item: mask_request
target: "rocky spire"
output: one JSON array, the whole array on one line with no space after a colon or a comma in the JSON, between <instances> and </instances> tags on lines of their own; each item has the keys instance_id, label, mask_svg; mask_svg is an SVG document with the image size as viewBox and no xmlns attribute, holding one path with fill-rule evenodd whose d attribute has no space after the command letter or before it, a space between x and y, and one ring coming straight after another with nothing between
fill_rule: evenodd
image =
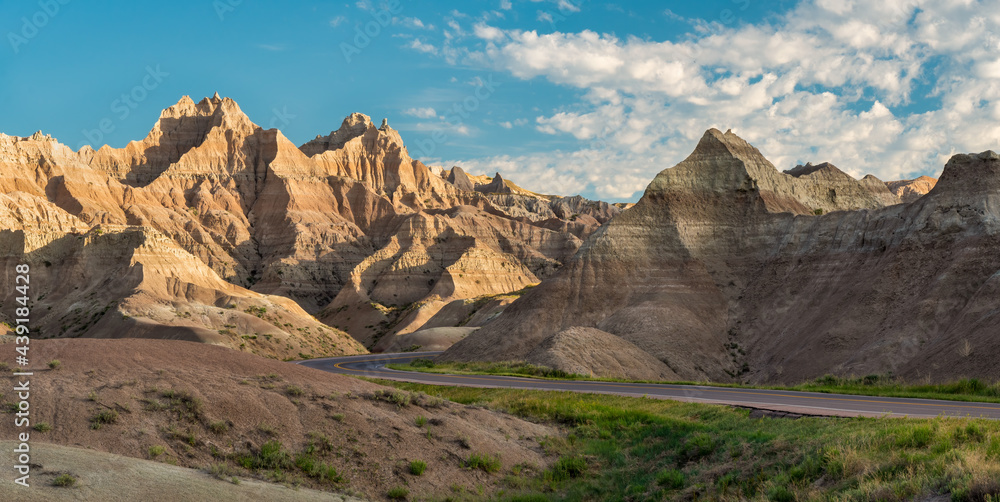
<instances>
[{"instance_id":1,"label":"rocky spire","mask_svg":"<svg viewBox=\"0 0 1000 502\"><path fill-rule=\"evenodd\" d=\"M512 193L512 190L506 184L498 171L491 182L486 184L477 184L475 187L475 191L483 193Z\"/></svg>"}]
</instances>

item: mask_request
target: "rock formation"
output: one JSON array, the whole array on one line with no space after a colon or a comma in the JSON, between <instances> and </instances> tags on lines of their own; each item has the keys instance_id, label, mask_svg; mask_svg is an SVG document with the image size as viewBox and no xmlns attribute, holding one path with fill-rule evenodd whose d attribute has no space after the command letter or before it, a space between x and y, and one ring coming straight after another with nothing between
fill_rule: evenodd
<instances>
[{"instance_id":1,"label":"rock formation","mask_svg":"<svg viewBox=\"0 0 1000 502\"><path fill-rule=\"evenodd\" d=\"M592 327L617 336L658 358L682 379L797 381L830 373L843 375L893 372L898 375L944 379L967 375L997 379L999 370L988 360L1000 351L995 305L998 298L1000 227L1000 164L995 153L954 156L931 193L910 204L900 204L873 179L854 181L830 165L804 166L787 173L778 172L757 150L733 134L710 130L686 160L656 176L639 202L591 235L573 261L508 307L501 317L452 347L442 358L453 360L537 360L545 338L575 326ZM577 356L578 361L595 360L590 356Z\"/></svg>"},{"instance_id":2,"label":"rock formation","mask_svg":"<svg viewBox=\"0 0 1000 502\"><path fill-rule=\"evenodd\" d=\"M416 304L444 305L456 300L520 290L557 270L595 227L565 229L557 216L512 217L485 195L455 186L409 156L400 136L386 121L376 128L368 116L353 113L334 131L297 147L275 129L265 130L253 123L232 99L215 96L196 103L186 96L163 112L147 137L118 149L107 146L75 152L40 132L28 138L0 135L0 219L5 220L4 259L12 262L30 257L36 270L42 261L50 263L52 277L66 277L39 303L43 311L71 308L81 315L113 304L118 322L106 325L79 319L71 330L63 312L39 322L47 336L141 336L170 336L226 344L279 357L363 350L341 332L316 323L313 314L331 326L340 326L371 347L380 336L393 333L398 320ZM83 308L77 295L94 293ZM318 341L320 329L337 339ZM216 312L235 304L237 313ZM102 282L115 287L91 289ZM182 325L195 331L180 335Z\"/></svg>"},{"instance_id":3,"label":"rock formation","mask_svg":"<svg viewBox=\"0 0 1000 502\"><path fill-rule=\"evenodd\" d=\"M475 185L462 168L458 166L454 166L447 174L447 180L460 190L469 191L475 191Z\"/></svg>"},{"instance_id":4,"label":"rock formation","mask_svg":"<svg viewBox=\"0 0 1000 502\"><path fill-rule=\"evenodd\" d=\"M498 171L490 183L480 184L475 185L475 191L483 193L511 193L512 191L510 187L509 188L501 176Z\"/></svg>"},{"instance_id":5,"label":"rock formation","mask_svg":"<svg viewBox=\"0 0 1000 502\"><path fill-rule=\"evenodd\" d=\"M904 202L913 202L931 191L937 182L937 179L926 176L921 176L912 180L891 181L886 183L890 191L892 192Z\"/></svg>"}]
</instances>

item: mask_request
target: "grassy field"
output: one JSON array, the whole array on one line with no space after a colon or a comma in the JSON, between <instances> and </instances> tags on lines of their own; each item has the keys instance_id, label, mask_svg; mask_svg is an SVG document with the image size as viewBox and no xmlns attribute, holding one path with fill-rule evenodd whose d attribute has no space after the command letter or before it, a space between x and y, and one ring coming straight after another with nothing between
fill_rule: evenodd
<instances>
[{"instance_id":1,"label":"grassy field","mask_svg":"<svg viewBox=\"0 0 1000 502\"><path fill-rule=\"evenodd\" d=\"M438 363L425 359L419 359L407 364L387 364L389 368L405 371L415 371L433 373L470 374L482 374L566 380L583 380L624 382L711 385L727 387L781 390L791 390L875 396L935 399L1000 403L1000 383L988 383L972 378L944 384L909 383L889 375L869 375L861 377L845 378L825 376L813 381L791 386L745 385L726 383L692 382L657 382L599 378L593 378L523 363L500 362L496 363L475 362L471 363L456 363L452 362Z\"/></svg>"},{"instance_id":2,"label":"grassy field","mask_svg":"<svg viewBox=\"0 0 1000 502\"><path fill-rule=\"evenodd\" d=\"M540 444L554 461L550 469L527 465L493 475L506 476L504 491L494 498L514 502L558 500L644 501L649 500L805 500L890 501L921 500L940 495L940 500L967 501L1000 501L1000 423L975 419L940 419L924 420L853 418L750 419L746 410L715 406L640 398L556 392L448 387L381 381L385 385L436 395L462 403L487 407L538 422L555 423L565 429L565 436L540 439ZM467 498L458 490L453 500Z\"/></svg>"}]
</instances>

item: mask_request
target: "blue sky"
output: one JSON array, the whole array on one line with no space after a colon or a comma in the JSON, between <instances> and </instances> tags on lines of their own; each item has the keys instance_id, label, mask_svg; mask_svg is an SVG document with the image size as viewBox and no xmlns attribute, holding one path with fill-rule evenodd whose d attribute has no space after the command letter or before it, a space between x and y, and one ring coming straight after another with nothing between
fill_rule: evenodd
<instances>
[{"instance_id":1,"label":"blue sky","mask_svg":"<svg viewBox=\"0 0 1000 502\"><path fill-rule=\"evenodd\" d=\"M951 153L1000 148L1000 3L899 0L866 3L859 0L648 2L557 0L424 1L276 2L246 0L84 3L78 0L4 2L0 8L0 28L6 43L0 50L0 132L24 136L40 129L75 149L85 144L120 146L145 136L162 110L187 94L197 100L215 92L234 98L256 124L279 128L297 144L335 129L351 111L386 119L402 133L412 155L434 165L462 165L472 172L499 172L532 190L614 200L635 200L655 174L685 158L707 127L730 128L756 145L781 170L806 161L830 161L857 177L871 172L886 180L937 174Z\"/></svg>"}]
</instances>

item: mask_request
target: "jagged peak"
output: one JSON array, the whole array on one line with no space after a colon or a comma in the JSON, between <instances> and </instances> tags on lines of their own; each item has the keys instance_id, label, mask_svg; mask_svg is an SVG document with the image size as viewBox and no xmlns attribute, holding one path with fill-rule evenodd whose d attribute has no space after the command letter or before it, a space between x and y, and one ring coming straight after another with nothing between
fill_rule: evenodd
<instances>
[{"instance_id":1,"label":"jagged peak","mask_svg":"<svg viewBox=\"0 0 1000 502\"><path fill-rule=\"evenodd\" d=\"M366 134L370 131L376 131L380 135L387 135L390 142L396 143L399 147L403 148L402 140L397 132L388 125L388 119L383 119L381 127L376 128L370 116L355 112L346 117L338 130L332 132L326 136L320 135L299 147L307 156L313 156L326 151L337 150L344 147L351 140Z\"/></svg>"},{"instance_id":2,"label":"jagged peak","mask_svg":"<svg viewBox=\"0 0 1000 502\"><path fill-rule=\"evenodd\" d=\"M363 125L366 128L374 125L371 117L362 113L354 112L347 116L343 121L338 131L340 130L357 128Z\"/></svg>"},{"instance_id":3,"label":"jagged peak","mask_svg":"<svg viewBox=\"0 0 1000 502\"><path fill-rule=\"evenodd\" d=\"M201 117L217 115L232 115L246 117L236 102L230 98L219 98L217 92L214 97L210 98L206 97L196 104L188 95L183 96L176 104L163 110L160 116L160 120L167 119L176 119L186 117Z\"/></svg>"}]
</instances>

